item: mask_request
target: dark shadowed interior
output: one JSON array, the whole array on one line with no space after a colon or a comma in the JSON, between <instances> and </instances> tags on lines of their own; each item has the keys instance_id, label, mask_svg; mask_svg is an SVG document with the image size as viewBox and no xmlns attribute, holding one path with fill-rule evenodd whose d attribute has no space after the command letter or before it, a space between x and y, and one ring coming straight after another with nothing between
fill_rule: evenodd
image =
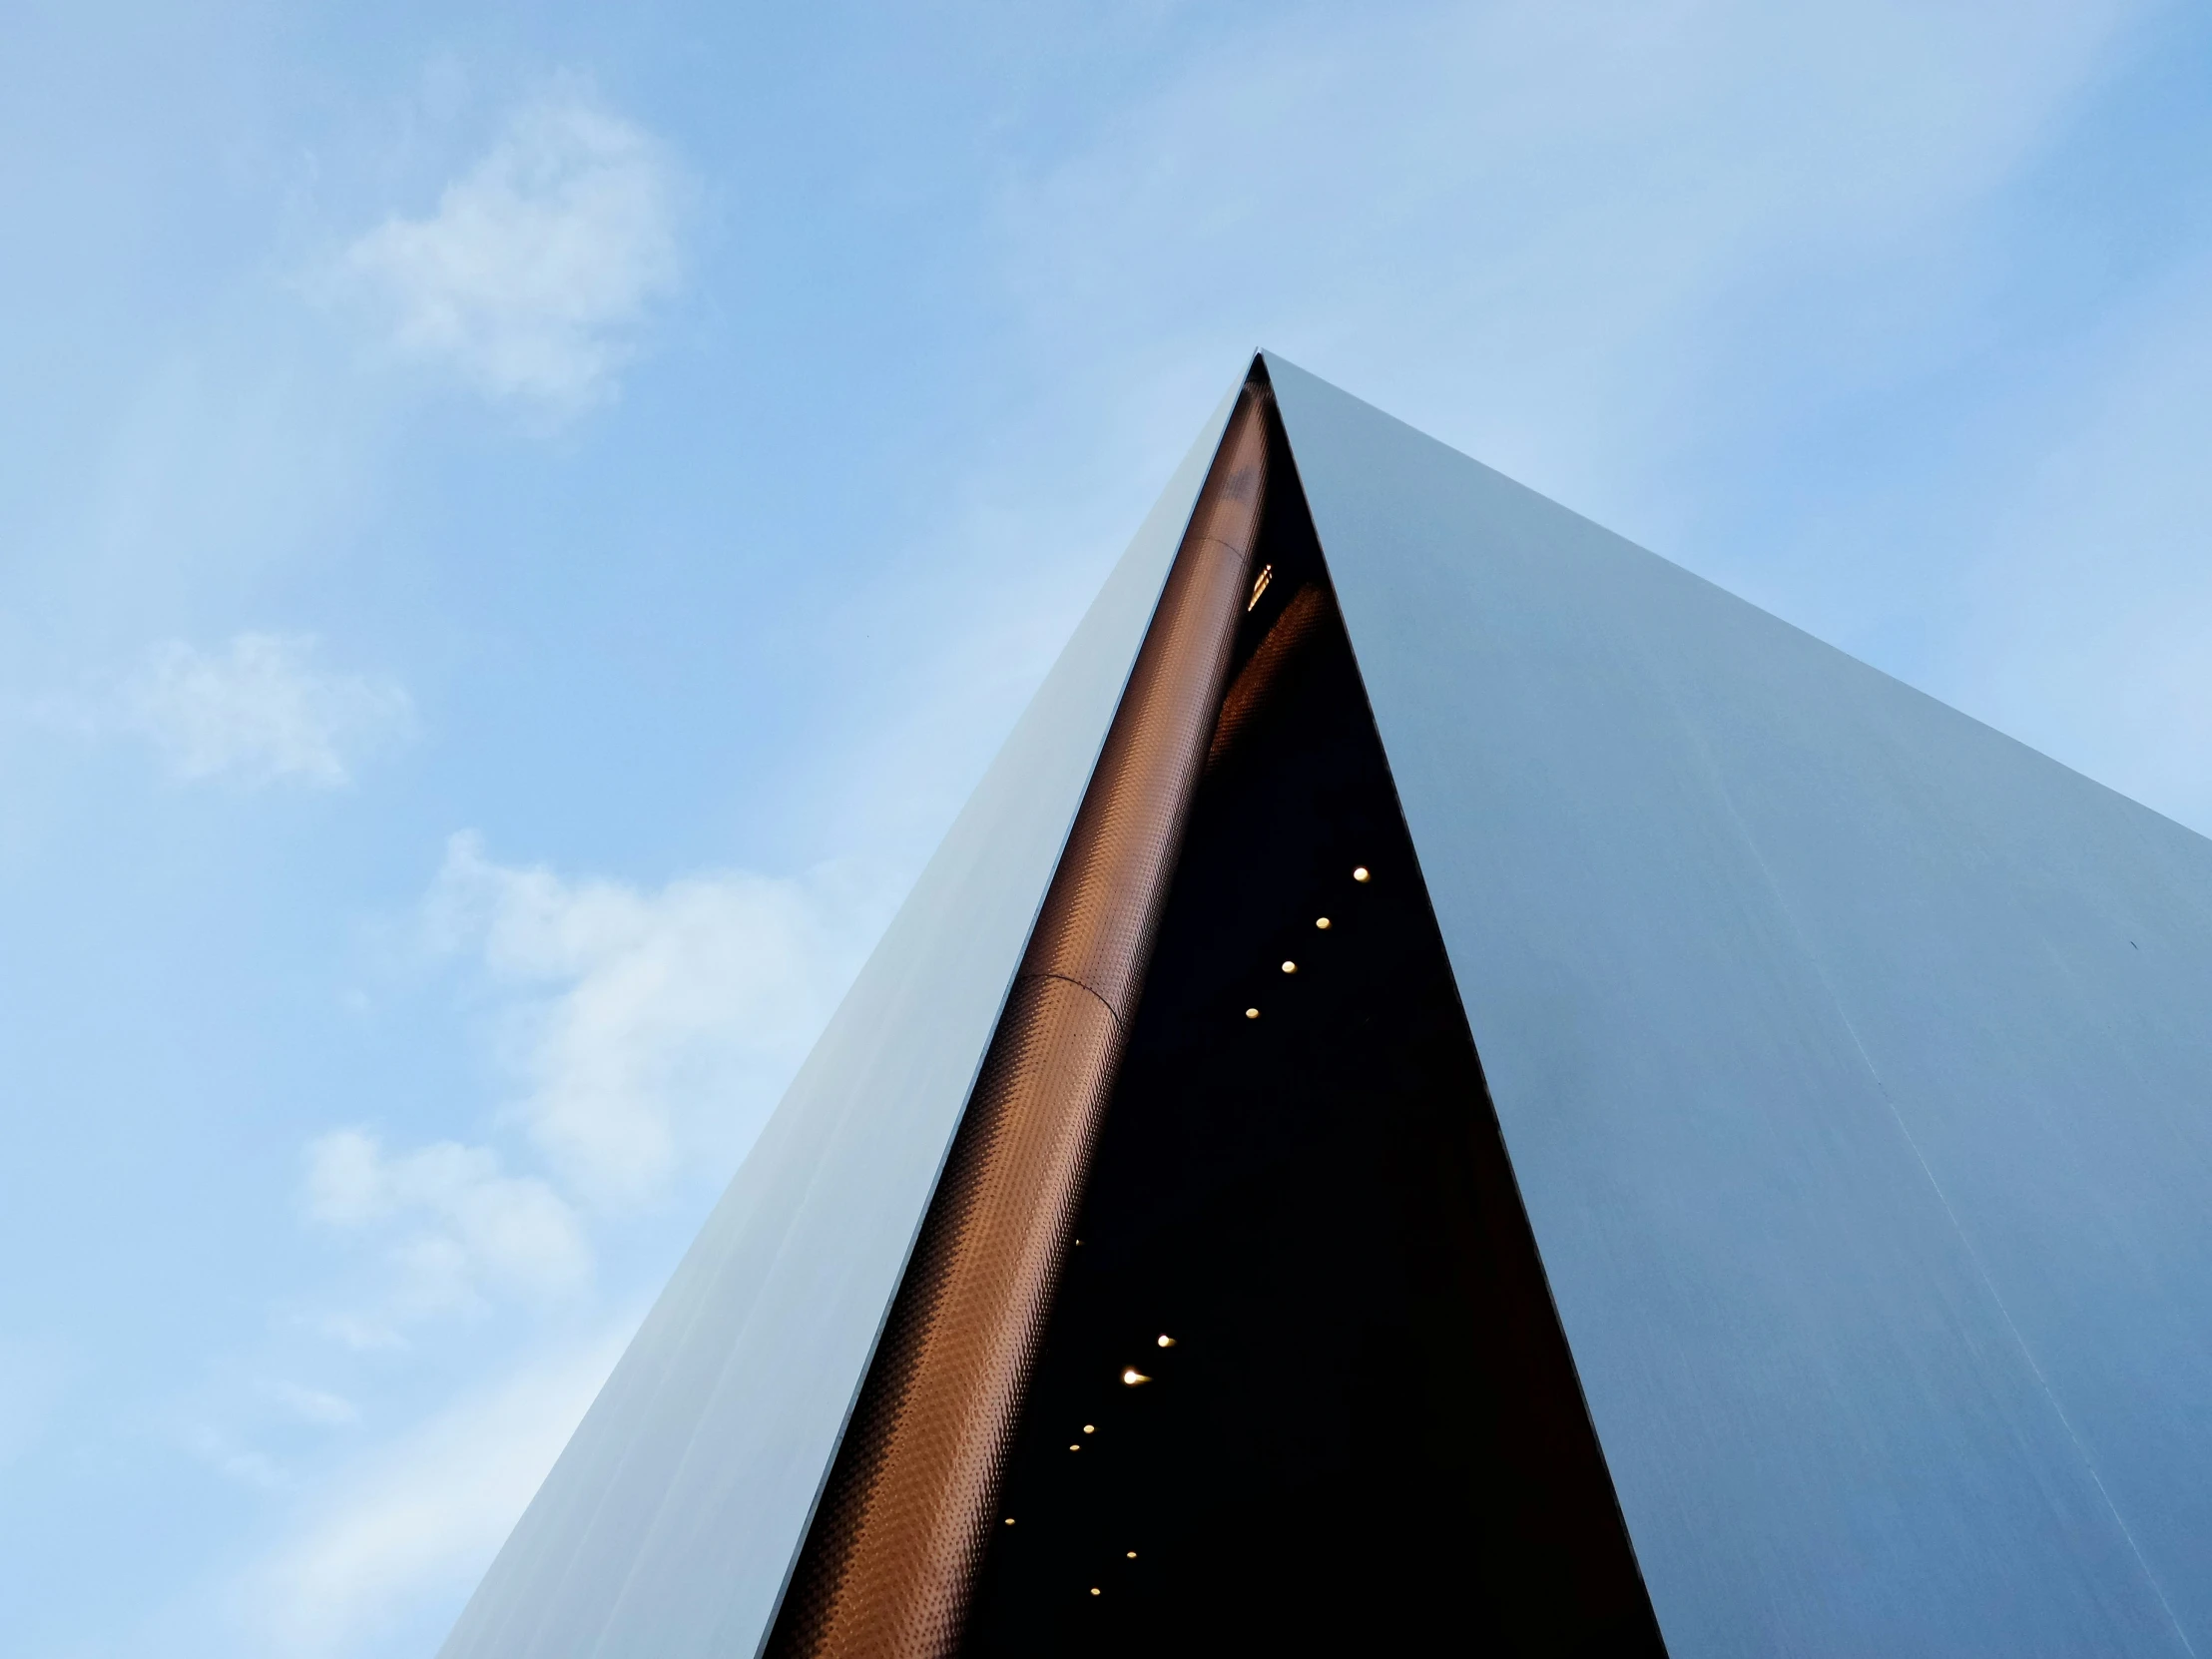
<instances>
[{"instance_id":1,"label":"dark shadowed interior","mask_svg":"<svg viewBox=\"0 0 2212 1659\"><path fill-rule=\"evenodd\" d=\"M1631 1654L1663 1651L1516 1192L1468 1029L1280 428L1258 559L1267 583L1242 625L1227 703L1025 1405L963 1644L968 1655L1374 1652L1397 1642L1446 1653Z\"/></svg>"}]
</instances>

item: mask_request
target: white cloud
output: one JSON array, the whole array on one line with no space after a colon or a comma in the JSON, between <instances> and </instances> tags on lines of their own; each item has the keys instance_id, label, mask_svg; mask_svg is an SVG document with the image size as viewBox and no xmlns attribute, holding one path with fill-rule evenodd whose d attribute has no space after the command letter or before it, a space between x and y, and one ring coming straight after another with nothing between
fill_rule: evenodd
<instances>
[{"instance_id":1,"label":"white cloud","mask_svg":"<svg viewBox=\"0 0 2212 1659\"><path fill-rule=\"evenodd\" d=\"M558 1298L585 1288L594 1257L567 1189L620 1208L664 1193L679 1167L725 1172L744 1152L888 909L884 894L830 868L793 881L728 871L682 878L655 889L495 863L467 833L452 838L421 915L434 949L467 957L492 1004L499 1054L521 1087L512 1113L550 1163L553 1179L508 1173L492 1149L444 1142L395 1153L361 1127L326 1132L307 1145L300 1204L314 1226L376 1244L383 1283L364 1308L304 1320L354 1351L403 1349L421 1319L503 1297ZM633 1316L584 1345L532 1362L394 1439L362 1445L335 1479L303 1460L296 1473L220 1435L204 1433L194 1449L233 1479L298 1494L286 1539L233 1586L232 1612L256 1649L285 1659L324 1659L433 1645L545 1476L636 1326ZM312 1427L353 1427L361 1414L350 1398L295 1383L263 1382L255 1391L288 1417Z\"/></svg>"},{"instance_id":2,"label":"white cloud","mask_svg":"<svg viewBox=\"0 0 2212 1659\"><path fill-rule=\"evenodd\" d=\"M499 999L502 1054L524 1089L513 1111L571 1186L602 1204L631 1204L655 1197L682 1162L726 1170L740 1158L844 988L884 914L880 898L829 867L800 880L727 872L680 878L653 892L607 880L570 881L543 867L506 867L487 858L474 835L454 836L425 910L433 938L444 948L475 954Z\"/></svg>"},{"instance_id":3,"label":"white cloud","mask_svg":"<svg viewBox=\"0 0 2212 1659\"><path fill-rule=\"evenodd\" d=\"M303 1205L311 1220L341 1231L372 1230L388 1239L387 1254L399 1277L390 1313L396 1321L476 1306L487 1291L519 1294L541 1301L563 1296L588 1282L593 1262L590 1247L570 1206L542 1179L503 1174L492 1150L443 1141L400 1156L387 1155L374 1135L350 1127L319 1136L307 1146ZM366 1331L377 1327L355 1317Z\"/></svg>"},{"instance_id":4,"label":"white cloud","mask_svg":"<svg viewBox=\"0 0 2212 1659\"><path fill-rule=\"evenodd\" d=\"M324 672L313 666L316 643L310 636L239 633L221 650L209 653L180 640L163 643L122 687L106 723L137 731L152 741L174 775L189 782L227 776L252 784L292 781L327 789L348 784L360 757L403 738L413 727L412 703L403 688L388 679Z\"/></svg>"},{"instance_id":5,"label":"white cloud","mask_svg":"<svg viewBox=\"0 0 2212 1659\"><path fill-rule=\"evenodd\" d=\"M390 1319L375 1314L324 1311L295 1315L293 1323L349 1350L362 1354L403 1350L409 1346L404 1335L396 1329Z\"/></svg>"},{"instance_id":6,"label":"white cloud","mask_svg":"<svg viewBox=\"0 0 2212 1659\"><path fill-rule=\"evenodd\" d=\"M828 867L796 881L729 871L674 880L657 891L493 862L472 834L455 835L423 907L423 921L434 950L472 957L492 1006L491 1034L499 1061L520 1088L508 1111L550 1166L551 1177L507 1173L496 1150L447 1140L396 1153L363 1127L337 1128L306 1145L300 1206L317 1227L375 1245L373 1284L350 1306L302 1316L307 1327L355 1352L404 1349L419 1322L517 1297L543 1306L580 1293L591 1281L595 1253L571 1193L608 1212L658 1200L683 1168L723 1177L743 1155L850 976L887 908L880 895Z\"/></svg>"},{"instance_id":7,"label":"white cloud","mask_svg":"<svg viewBox=\"0 0 2212 1659\"><path fill-rule=\"evenodd\" d=\"M636 1321L627 1319L580 1346L541 1357L453 1404L402 1437L371 1449L288 1529L288 1541L258 1565L238 1588L240 1612L266 1650L289 1659L334 1659L400 1624L443 1625L509 1532L625 1348Z\"/></svg>"},{"instance_id":8,"label":"white cloud","mask_svg":"<svg viewBox=\"0 0 2212 1659\"><path fill-rule=\"evenodd\" d=\"M187 1448L225 1478L258 1491L273 1492L283 1488L291 1482L288 1472L273 1458L258 1449L240 1444L231 1434L211 1424L202 1424L189 1429L185 1438Z\"/></svg>"},{"instance_id":9,"label":"white cloud","mask_svg":"<svg viewBox=\"0 0 2212 1659\"><path fill-rule=\"evenodd\" d=\"M360 1408L351 1400L335 1393L278 1379L264 1381L259 1391L296 1421L319 1427L349 1427L360 1422Z\"/></svg>"},{"instance_id":10,"label":"white cloud","mask_svg":"<svg viewBox=\"0 0 2212 1659\"><path fill-rule=\"evenodd\" d=\"M393 344L407 355L447 366L488 395L570 412L608 394L653 304L675 290L681 277L677 225L683 193L679 171L661 143L569 87L517 111L489 153L442 192L436 211L425 220L391 218L353 243L339 262L342 283L366 295L380 311Z\"/></svg>"}]
</instances>

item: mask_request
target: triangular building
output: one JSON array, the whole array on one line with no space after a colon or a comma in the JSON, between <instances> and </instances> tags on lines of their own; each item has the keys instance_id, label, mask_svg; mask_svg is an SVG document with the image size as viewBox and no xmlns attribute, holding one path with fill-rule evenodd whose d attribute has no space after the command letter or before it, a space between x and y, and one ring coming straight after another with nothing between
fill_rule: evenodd
<instances>
[{"instance_id":1,"label":"triangular building","mask_svg":"<svg viewBox=\"0 0 2212 1659\"><path fill-rule=\"evenodd\" d=\"M1691 576L1284 362L1264 355L1209 422L893 923L454 1630L445 1659L902 1659L1063 1654L2178 1655L2212 1652L2212 843Z\"/></svg>"}]
</instances>

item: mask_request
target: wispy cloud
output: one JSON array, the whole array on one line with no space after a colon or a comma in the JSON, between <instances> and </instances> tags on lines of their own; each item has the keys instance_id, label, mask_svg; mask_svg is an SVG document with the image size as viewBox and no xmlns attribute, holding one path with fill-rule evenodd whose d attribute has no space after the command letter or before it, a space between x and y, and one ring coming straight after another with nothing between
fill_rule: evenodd
<instances>
[{"instance_id":1,"label":"wispy cloud","mask_svg":"<svg viewBox=\"0 0 2212 1659\"><path fill-rule=\"evenodd\" d=\"M356 1651L363 1642L429 1614L427 1639L490 1559L539 1485L626 1344L636 1321L628 1317L581 1344L532 1357L505 1376L457 1399L411 1431L365 1450L349 1472L329 1481L287 1529L287 1541L257 1565L236 1588L240 1617L258 1639L254 1645L288 1659L318 1659Z\"/></svg>"},{"instance_id":2,"label":"wispy cloud","mask_svg":"<svg viewBox=\"0 0 2212 1659\"><path fill-rule=\"evenodd\" d=\"M361 1421L360 1409L352 1400L327 1390L315 1388L280 1379L270 1379L260 1384L260 1393L294 1420L311 1426L331 1428L352 1427Z\"/></svg>"},{"instance_id":3,"label":"wispy cloud","mask_svg":"<svg viewBox=\"0 0 2212 1659\"><path fill-rule=\"evenodd\" d=\"M488 858L476 836L455 835L425 907L432 937L441 948L474 956L497 1000L500 1055L522 1088L512 1111L570 1186L602 1205L634 1204L657 1196L683 1160L727 1168L742 1155L852 973L887 908L870 885L832 867L796 879L729 871L679 878L654 891L604 879L567 880L548 868L508 866Z\"/></svg>"},{"instance_id":4,"label":"wispy cloud","mask_svg":"<svg viewBox=\"0 0 2212 1659\"><path fill-rule=\"evenodd\" d=\"M409 356L449 368L486 395L569 413L610 394L654 304L677 289L682 272L679 243L683 176L664 145L571 85L519 109L488 153L446 188L428 218L391 218L355 241L340 259L339 280L369 301L393 345Z\"/></svg>"},{"instance_id":5,"label":"wispy cloud","mask_svg":"<svg viewBox=\"0 0 2212 1659\"><path fill-rule=\"evenodd\" d=\"M318 1230L371 1251L351 1303L304 1316L305 1324L350 1351L405 1349L421 1322L513 1302L547 1307L587 1288L595 1262L590 1226L664 1198L681 1168L726 1173L743 1156L887 912L887 894L832 867L796 879L727 871L684 877L655 889L493 861L473 834L454 835L421 909L421 925L434 952L469 962L476 993L488 999L491 1057L517 1091L500 1119L520 1128L546 1173L510 1173L500 1151L450 1140L394 1151L366 1127L335 1128L305 1147L300 1210Z\"/></svg>"},{"instance_id":6,"label":"wispy cloud","mask_svg":"<svg viewBox=\"0 0 2212 1659\"><path fill-rule=\"evenodd\" d=\"M506 1174L495 1151L445 1141L394 1157L368 1132L350 1127L319 1136L307 1146L303 1204L309 1218L329 1229L378 1237L397 1276L388 1311L393 1323L479 1306L488 1293L519 1294L541 1302L581 1288L591 1273L592 1253L572 1209L544 1180ZM374 1339L353 1346L384 1346Z\"/></svg>"},{"instance_id":7,"label":"wispy cloud","mask_svg":"<svg viewBox=\"0 0 2212 1659\"><path fill-rule=\"evenodd\" d=\"M2003 509L1990 515L1968 584L1973 610L1961 651L1961 690L2010 732L2204 831L2212 833L2212 471L2204 462L2212 436L2212 259L2185 264L2101 330L2091 350L2052 377L2016 446L2026 460L1990 481Z\"/></svg>"},{"instance_id":8,"label":"wispy cloud","mask_svg":"<svg viewBox=\"0 0 2212 1659\"><path fill-rule=\"evenodd\" d=\"M1036 347L1066 365L1034 430L1083 430L1078 460L1035 467L1052 513L1088 496L1068 475L1160 476L1225 363L1264 343L1532 485L2160 808L2212 825L2204 500L2205 271L2201 257L2077 341L2086 320L2036 287L2047 209L2040 169L2070 149L2158 8L2147 0L2030 0L2002 17L1974 7L1582 0L1552 7L1412 3L1354 14L1307 8L1220 34L1074 140L1007 170L998 216L1003 281ZM988 479L994 501L1022 501L1020 472Z\"/></svg>"},{"instance_id":9,"label":"wispy cloud","mask_svg":"<svg viewBox=\"0 0 2212 1659\"><path fill-rule=\"evenodd\" d=\"M420 1338L422 1321L507 1300L588 1308L594 1254L588 1231L667 1192L679 1167L727 1170L744 1152L882 921L890 896L845 870L824 869L794 880L721 870L646 887L494 861L474 834L455 835L420 910L423 933L435 953L464 962L493 1015L488 1037L518 1092L509 1116L546 1164L546 1175L512 1173L495 1150L448 1141L397 1152L358 1126L322 1133L305 1147L299 1207L311 1227L362 1246L370 1289L357 1307L303 1322L348 1350L405 1350ZM584 1344L539 1355L397 1437L359 1445L348 1473L303 1483L240 1436L205 1432L193 1449L234 1480L308 1493L286 1539L238 1584L235 1605L256 1646L285 1659L321 1659L435 1637L526 1505L629 1338L634 1316ZM357 1428L360 1411L350 1398L293 1382L258 1383L263 1409L311 1428Z\"/></svg>"},{"instance_id":10,"label":"wispy cloud","mask_svg":"<svg viewBox=\"0 0 2212 1659\"><path fill-rule=\"evenodd\" d=\"M1177 374L1186 360L1269 343L1516 473L1602 508L1653 488L1688 428L1712 429L1737 412L1705 403L1714 388L1795 375L1807 396L1868 370L1870 355L1926 345L1907 317L1955 299L1946 230L2044 143L2138 7L2133 0L2028 0L1996 27L1983 11L1899 4L1763 6L1752 0L1689 0L1663 7L1599 0L1558 6L1427 4L1354 13L1311 8L1236 32L1115 114L1082 144L1010 182L1002 216L1009 280L1040 333L1109 341L1125 372ZM1761 329L1814 283L1889 276L1900 258L1921 261L1864 334L1863 292L1837 293L1824 331ZM1764 369L1735 371L1747 351Z\"/></svg>"},{"instance_id":11,"label":"wispy cloud","mask_svg":"<svg viewBox=\"0 0 2212 1659\"><path fill-rule=\"evenodd\" d=\"M292 1476L278 1461L262 1450L242 1442L236 1434L212 1423L201 1423L186 1431L185 1448L224 1478L257 1491L274 1492L289 1485Z\"/></svg>"},{"instance_id":12,"label":"wispy cloud","mask_svg":"<svg viewBox=\"0 0 2212 1659\"><path fill-rule=\"evenodd\" d=\"M135 731L152 742L173 775L187 782L228 778L252 785L287 782L328 789L349 785L360 758L403 739L413 728L413 704L404 689L389 679L324 671L315 666L316 642L310 635L237 634L221 649L208 652L181 640L163 643L86 724Z\"/></svg>"}]
</instances>

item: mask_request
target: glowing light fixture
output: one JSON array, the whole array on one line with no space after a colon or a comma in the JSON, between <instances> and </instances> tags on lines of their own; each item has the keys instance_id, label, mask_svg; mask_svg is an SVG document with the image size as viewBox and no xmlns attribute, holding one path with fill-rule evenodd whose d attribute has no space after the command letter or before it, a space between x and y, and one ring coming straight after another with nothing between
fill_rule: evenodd
<instances>
[{"instance_id":1,"label":"glowing light fixture","mask_svg":"<svg viewBox=\"0 0 2212 1659\"><path fill-rule=\"evenodd\" d=\"M1099 1587L1094 1586L1090 1588L1090 1595L1097 1596L1101 1594Z\"/></svg>"},{"instance_id":2,"label":"glowing light fixture","mask_svg":"<svg viewBox=\"0 0 2212 1659\"><path fill-rule=\"evenodd\" d=\"M1004 1519L1004 1525L1011 1526L1015 1524L1015 1518L1010 1516Z\"/></svg>"},{"instance_id":3,"label":"glowing light fixture","mask_svg":"<svg viewBox=\"0 0 2212 1659\"><path fill-rule=\"evenodd\" d=\"M1331 919L1327 916L1322 916L1317 918L1315 925L1319 930L1328 930L1332 924Z\"/></svg>"},{"instance_id":4,"label":"glowing light fixture","mask_svg":"<svg viewBox=\"0 0 2212 1659\"><path fill-rule=\"evenodd\" d=\"M1260 1017L1260 1012L1257 1007L1248 1007L1246 1011L1246 1017L1250 1020L1256 1019Z\"/></svg>"},{"instance_id":5,"label":"glowing light fixture","mask_svg":"<svg viewBox=\"0 0 2212 1659\"><path fill-rule=\"evenodd\" d=\"M1151 1382L1151 1378L1131 1367L1125 1369L1121 1375L1121 1381L1128 1385L1137 1385Z\"/></svg>"},{"instance_id":6,"label":"glowing light fixture","mask_svg":"<svg viewBox=\"0 0 2212 1659\"><path fill-rule=\"evenodd\" d=\"M1367 882L1370 878L1370 870L1365 866L1357 866L1353 872L1353 878L1359 882Z\"/></svg>"},{"instance_id":7,"label":"glowing light fixture","mask_svg":"<svg viewBox=\"0 0 2212 1659\"><path fill-rule=\"evenodd\" d=\"M1297 965L1295 961L1291 960L1285 960L1282 964L1282 971L1286 974L1294 974L1297 970Z\"/></svg>"},{"instance_id":8,"label":"glowing light fixture","mask_svg":"<svg viewBox=\"0 0 2212 1659\"><path fill-rule=\"evenodd\" d=\"M1272 577L1272 563L1264 566L1257 578L1247 607L1248 613L1255 607L1270 584Z\"/></svg>"},{"instance_id":9,"label":"glowing light fixture","mask_svg":"<svg viewBox=\"0 0 2212 1659\"><path fill-rule=\"evenodd\" d=\"M1086 1434L1095 1433L1095 1425L1088 1423L1083 1425L1082 1431Z\"/></svg>"},{"instance_id":10,"label":"glowing light fixture","mask_svg":"<svg viewBox=\"0 0 2212 1659\"><path fill-rule=\"evenodd\" d=\"M1126 1558L1133 1560L1137 1558L1137 1551L1131 1550L1126 1552Z\"/></svg>"},{"instance_id":11,"label":"glowing light fixture","mask_svg":"<svg viewBox=\"0 0 2212 1659\"><path fill-rule=\"evenodd\" d=\"M1163 1334L1156 1339L1158 1347L1165 1349L1175 1347L1175 1340L1170 1336Z\"/></svg>"}]
</instances>

